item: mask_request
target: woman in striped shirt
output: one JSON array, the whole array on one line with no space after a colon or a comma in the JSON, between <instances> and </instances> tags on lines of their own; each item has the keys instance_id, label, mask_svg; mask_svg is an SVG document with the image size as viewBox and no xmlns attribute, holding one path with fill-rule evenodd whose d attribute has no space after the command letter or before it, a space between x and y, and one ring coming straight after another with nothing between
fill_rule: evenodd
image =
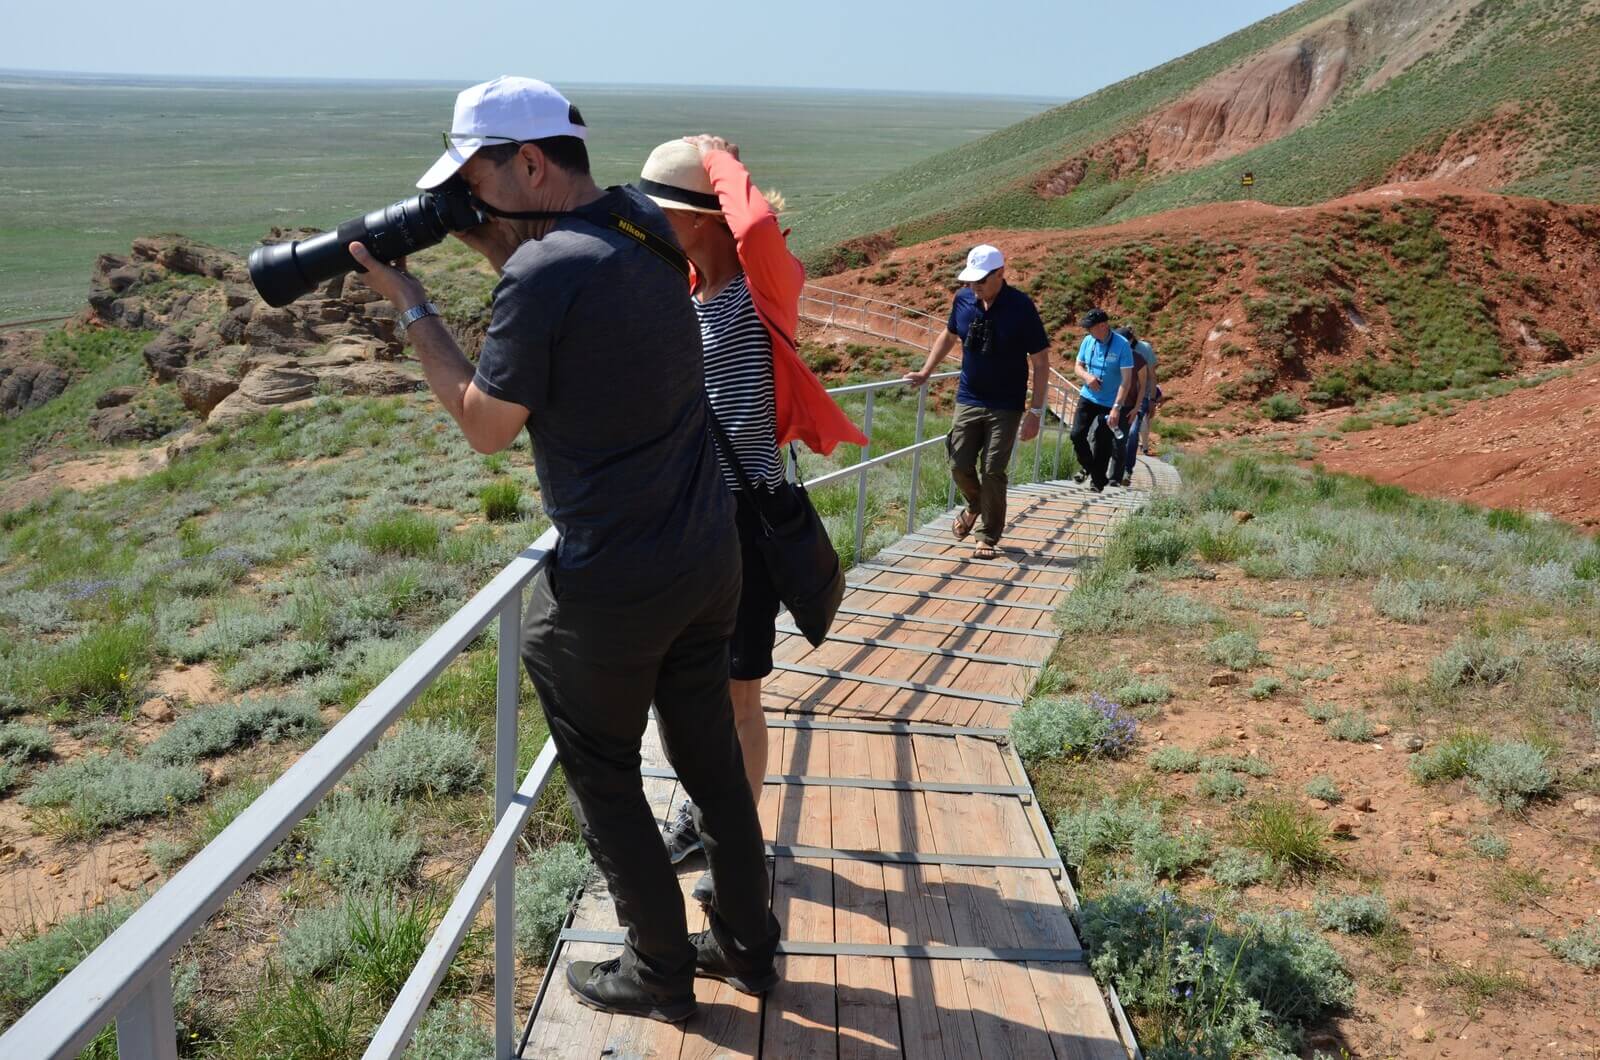
<instances>
[{"instance_id":1,"label":"woman in striped shirt","mask_svg":"<svg viewBox=\"0 0 1600 1060\"><path fill-rule=\"evenodd\" d=\"M736 520L743 548L743 588L730 649L730 690L735 724L753 797L759 803L767 760L767 740L760 683L773 669L774 626L780 602L755 541L759 531L758 509L777 519L789 514L773 510L784 493L773 493L785 474L779 447L795 439L826 455L841 441L865 445L866 439L835 404L799 356L793 339L805 269L788 250L773 204L753 185L734 145L716 136L701 135L661 144L647 160L638 186L662 208L693 267L691 295L700 324L705 360L705 384L710 405L749 483L764 496L749 498L719 445L718 454L724 480L737 499ZM666 842L674 864L702 847L687 801L667 829ZM697 883L694 893L703 903L711 900L712 883L708 874Z\"/></svg>"}]
</instances>

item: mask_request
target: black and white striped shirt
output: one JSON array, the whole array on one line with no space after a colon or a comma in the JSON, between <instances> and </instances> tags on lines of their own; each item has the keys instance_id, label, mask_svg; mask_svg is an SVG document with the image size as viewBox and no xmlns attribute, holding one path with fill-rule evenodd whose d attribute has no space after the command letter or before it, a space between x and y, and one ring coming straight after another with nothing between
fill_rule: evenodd
<instances>
[{"instance_id":1,"label":"black and white striped shirt","mask_svg":"<svg viewBox=\"0 0 1600 1060\"><path fill-rule=\"evenodd\" d=\"M708 302L694 301L703 343L705 384L710 404L729 439L746 476L756 485L777 486L783 479L783 466L777 451L775 398L771 338L754 307L745 276L741 273ZM719 451L724 480L732 491L741 489L738 480Z\"/></svg>"}]
</instances>

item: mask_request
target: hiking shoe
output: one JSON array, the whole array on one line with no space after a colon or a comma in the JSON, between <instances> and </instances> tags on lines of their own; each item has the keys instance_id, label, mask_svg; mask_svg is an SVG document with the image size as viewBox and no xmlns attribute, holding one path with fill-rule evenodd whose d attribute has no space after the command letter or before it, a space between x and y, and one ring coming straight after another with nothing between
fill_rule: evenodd
<instances>
[{"instance_id":1,"label":"hiking shoe","mask_svg":"<svg viewBox=\"0 0 1600 1060\"><path fill-rule=\"evenodd\" d=\"M619 958L602 962L572 961L567 970L567 984L582 1005L601 1011L648 1018L668 1023L680 1023L691 1017L697 1009L692 992L681 999L667 1000L650 995L636 978L621 971Z\"/></svg>"},{"instance_id":2,"label":"hiking shoe","mask_svg":"<svg viewBox=\"0 0 1600 1060\"><path fill-rule=\"evenodd\" d=\"M748 995L761 995L772 989L777 983L779 978L774 965L770 960L763 969L741 971L734 969L710 929L689 935L689 941L696 947L696 975L721 981Z\"/></svg>"},{"instance_id":3,"label":"hiking shoe","mask_svg":"<svg viewBox=\"0 0 1600 1060\"><path fill-rule=\"evenodd\" d=\"M1079 472L1073 476L1072 481L1078 484L1082 484L1087 481L1088 477L1085 473Z\"/></svg>"},{"instance_id":4,"label":"hiking shoe","mask_svg":"<svg viewBox=\"0 0 1600 1060\"><path fill-rule=\"evenodd\" d=\"M677 815L666 828L664 832L664 840L671 864L676 865L695 853L703 850L703 842L694 825L692 801L684 800Z\"/></svg>"},{"instance_id":5,"label":"hiking shoe","mask_svg":"<svg viewBox=\"0 0 1600 1060\"><path fill-rule=\"evenodd\" d=\"M691 892L691 897L697 902L708 910L712 903L714 895L714 886L712 874L708 871L700 876Z\"/></svg>"}]
</instances>

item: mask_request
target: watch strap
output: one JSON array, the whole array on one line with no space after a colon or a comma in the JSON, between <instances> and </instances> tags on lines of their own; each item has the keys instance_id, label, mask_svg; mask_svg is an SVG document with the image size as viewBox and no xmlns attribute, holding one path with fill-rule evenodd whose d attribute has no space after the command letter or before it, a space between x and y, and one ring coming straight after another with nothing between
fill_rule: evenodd
<instances>
[{"instance_id":1,"label":"watch strap","mask_svg":"<svg viewBox=\"0 0 1600 1060\"><path fill-rule=\"evenodd\" d=\"M425 301L404 311L397 319L396 326L402 333L413 324L424 317L441 315L436 305L430 301Z\"/></svg>"}]
</instances>

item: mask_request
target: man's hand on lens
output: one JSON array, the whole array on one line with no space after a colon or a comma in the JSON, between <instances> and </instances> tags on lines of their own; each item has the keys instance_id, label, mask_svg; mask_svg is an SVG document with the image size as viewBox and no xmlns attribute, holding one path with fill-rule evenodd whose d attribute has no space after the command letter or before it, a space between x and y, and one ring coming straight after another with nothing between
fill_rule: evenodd
<instances>
[{"instance_id":1,"label":"man's hand on lens","mask_svg":"<svg viewBox=\"0 0 1600 1060\"><path fill-rule=\"evenodd\" d=\"M523 241L511 224L495 219L468 229L451 232L453 236L467 246L487 259L499 271Z\"/></svg>"},{"instance_id":2,"label":"man's hand on lens","mask_svg":"<svg viewBox=\"0 0 1600 1060\"><path fill-rule=\"evenodd\" d=\"M385 299L398 311L403 312L427 300L424 288L418 280L403 271L404 265L403 258L398 268L379 261L359 242L352 242L348 248L351 255L366 271L355 275L357 279Z\"/></svg>"},{"instance_id":3,"label":"man's hand on lens","mask_svg":"<svg viewBox=\"0 0 1600 1060\"><path fill-rule=\"evenodd\" d=\"M736 144L714 135L706 134L693 135L682 138L697 147L702 157L714 151L725 151L738 160L739 150Z\"/></svg>"}]
</instances>

